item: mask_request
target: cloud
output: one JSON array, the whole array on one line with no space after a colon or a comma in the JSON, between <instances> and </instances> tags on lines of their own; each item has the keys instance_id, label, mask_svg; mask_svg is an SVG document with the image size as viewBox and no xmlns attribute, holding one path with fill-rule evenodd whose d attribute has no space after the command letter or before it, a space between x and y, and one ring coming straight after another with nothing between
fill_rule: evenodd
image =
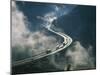
<instances>
[{"instance_id":1,"label":"cloud","mask_svg":"<svg viewBox=\"0 0 100 75\"><path fill-rule=\"evenodd\" d=\"M12 48L13 48L12 50L14 55L13 59L17 59L17 56L19 56L19 53L23 59L24 56L25 58L24 54L27 55L27 54L31 56L34 55L41 53L41 52L46 50L50 48L51 49L53 49L57 44L57 40L54 36L48 35L45 34L45 31L41 30L39 30L32 32L28 29L28 25L29 23L26 16L25 16L23 12L19 10L15 2L13 0L12 3L12 40L11 38L12 44ZM28 51L25 49L28 48ZM18 48L15 47L20 47Z\"/></svg>"},{"instance_id":2,"label":"cloud","mask_svg":"<svg viewBox=\"0 0 100 75\"><path fill-rule=\"evenodd\" d=\"M27 29L28 21L25 19L27 19L26 16L24 16L23 12L19 11L18 7L17 7L15 2L13 0L12 3L12 46L14 46L18 44L23 45L24 44L26 39L25 39L23 35L27 35L31 32Z\"/></svg>"},{"instance_id":3,"label":"cloud","mask_svg":"<svg viewBox=\"0 0 100 75\"><path fill-rule=\"evenodd\" d=\"M92 46L90 46L87 48L86 48L82 45L81 44L79 41L76 41L72 43L71 46L68 47L68 49L66 49L64 53L60 52L59 52L54 55L49 56L50 63L56 68L60 70L82 70L91 69L95 68L96 64L95 66L95 58L92 53L93 53L93 49Z\"/></svg>"},{"instance_id":4,"label":"cloud","mask_svg":"<svg viewBox=\"0 0 100 75\"><path fill-rule=\"evenodd\" d=\"M66 52L66 59L68 60L68 64L71 64L71 70L75 70L86 69L90 69L95 68L95 64L94 63L95 61L93 55L91 57L91 52L93 52L92 47L93 46L89 46L89 48L86 48L81 45L79 41L75 41L77 42L74 42L72 46L68 48L68 50Z\"/></svg>"}]
</instances>

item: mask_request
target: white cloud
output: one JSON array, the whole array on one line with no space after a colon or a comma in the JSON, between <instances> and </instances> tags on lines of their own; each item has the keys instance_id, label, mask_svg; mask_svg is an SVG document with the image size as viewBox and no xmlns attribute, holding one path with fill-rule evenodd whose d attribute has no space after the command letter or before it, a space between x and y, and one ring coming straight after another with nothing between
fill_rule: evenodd
<instances>
[{"instance_id":1,"label":"white cloud","mask_svg":"<svg viewBox=\"0 0 100 75\"><path fill-rule=\"evenodd\" d=\"M26 39L25 39L23 35L27 35L31 32L27 29L27 22L26 18L23 13L24 12L19 11L17 6L16 5L14 1L12 1L12 46L15 46L17 44L23 45Z\"/></svg>"},{"instance_id":2,"label":"white cloud","mask_svg":"<svg viewBox=\"0 0 100 75\"><path fill-rule=\"evenodd\" d=\"M14 54L18 55L17 53L21 52L23 49L23 54L25 51L24 49L27 47L29 47L29 51L30 55L38 54L43 51L49 49L49 48L52 49L57 45L57 41L55 37L53 36L47 36L44 32L44 31L37 30L36 32L32 32L27 28L28 24L27 18L22 11L19 10L15 2L13 0L12 3L12 40L11 38L12 42L12 47L14 47L21 46L19 47L24 48L22 49L16 50L19 52L14 51L12 52L17 52Z\"/></svg>"},{"instance_id":3,"label":"white cloud","mask_svg":"<svg viewBox=\"0 0 100 75\"><path fill-rule=\"evenodd\" d=\"M66 57L67 57L68 61L69 64L71 64L71 70L77 70L77 69L90 69L90 68L94 68L96 66L94 65L94 60L93 60L93 57L90 54L92 52L92 47L90 46L89 48L85 48L81 45L79 41L74 42L73 45L70 48L68 48L68 50L66 51ZM91 50L90 49L91 49ZM91 51L91 52L90 52Z\"/></svg>"},{"instance_id":4,"label":"white cloud","mask_svg":"<svg viewBox=\"0 0 100 75\"><path fill-rule=\"evenodd\" d=\"M84 70L88 69L92 69L95 68L95 57L91 54L93 51L93 50L92 46L90 46L87 48L86 48L82 45L81 44L79 41L76 41L72 43L71 46L70 45L66 51L65 49L65 54L64 52L62 56L62 52L59 52L54 55L51 55L49 58L51 64L56 68L62 70L68 70L68 66L71 65L69 68L69 70L81 70L86 69Z\"/></svg>"}]
</instances>

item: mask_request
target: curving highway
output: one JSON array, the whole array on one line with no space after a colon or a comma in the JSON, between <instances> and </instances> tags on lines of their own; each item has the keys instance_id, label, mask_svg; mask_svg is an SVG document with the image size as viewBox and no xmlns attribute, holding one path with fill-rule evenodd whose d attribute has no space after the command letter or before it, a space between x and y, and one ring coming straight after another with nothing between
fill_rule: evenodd
<instances>
[{"instance_id":1,"label":"curving highway","mask_svg":"<svg viewBox=\"0 0 100 75\"><path fill-rule=\"evenodd\" d=\"M64 40L63 43L57 46L53 49L52 50L48 49L48 50L40 53L40 54L32 56L33 57L28 58L23 60L17 61L13 63L12 64L13 67L16 66L30 62L44 57L58 52L64 49L69 46L72 42L71 36L70 38L68 35L67 35L61 32L57 32L52 29L50 25L46 26L45 28L54 33L57 35L61 36Z\"/></svg>"}]
</instances>

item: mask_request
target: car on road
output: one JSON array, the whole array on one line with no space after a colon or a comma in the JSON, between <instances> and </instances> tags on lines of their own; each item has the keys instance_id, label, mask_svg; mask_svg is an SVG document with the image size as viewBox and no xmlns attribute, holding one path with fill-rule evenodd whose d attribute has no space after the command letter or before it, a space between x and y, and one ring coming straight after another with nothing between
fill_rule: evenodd
<instances>
[{"instance_id":1,"label":"car on road","mask_svg":"<svg viewBox=\"0 0 100 75\"><path fill-rule=\"evenodd\" d=\"M46 53L48 54L52 52L51 49L47 49Z\"/></svg>"}]
</instances>

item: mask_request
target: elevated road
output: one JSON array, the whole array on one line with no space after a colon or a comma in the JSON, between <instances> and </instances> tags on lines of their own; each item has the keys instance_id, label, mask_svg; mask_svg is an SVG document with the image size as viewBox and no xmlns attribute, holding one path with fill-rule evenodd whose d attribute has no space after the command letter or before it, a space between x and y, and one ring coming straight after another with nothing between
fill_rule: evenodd
<instances>
[{"instance_id":1,"label":"elevated road","mask_svg":"<svg viewBox=\"0 0 100 75\"><path fill-rule=\"evenodd\" d=\"M39 54L33 56L29 58L23 60L17 61L13 63L12 64L13 67L16 66L30 62L41 58L45 57L49 55L51 55L60 51L64 49L69 46L72 42L72 39L67 35L61 32L57 32L52 29L51 30L51 26L49 26L45 27L45 28L54 33L57 35L61 36L64 40L63 43L58 46L57 46L53 49L52 50L48 49L47 51L42 52Z\"/></svg>"}]
</instances>

